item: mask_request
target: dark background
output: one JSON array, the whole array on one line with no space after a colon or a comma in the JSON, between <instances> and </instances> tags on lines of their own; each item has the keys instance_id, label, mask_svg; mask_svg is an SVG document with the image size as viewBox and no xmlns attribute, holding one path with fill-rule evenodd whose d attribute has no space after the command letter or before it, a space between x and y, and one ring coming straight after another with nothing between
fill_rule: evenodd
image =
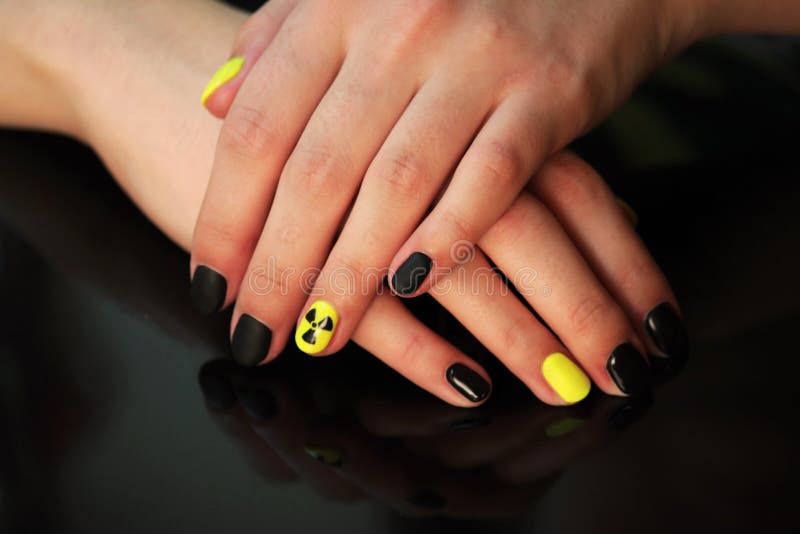
<instances>
[{"instance_id":1,"label":"dark background","mask_svg":"<svg viewBox=\"0 0 800 534\"><path fill-rule=\"evenodd\" d=\"M495 399L477 412L443 406L355 348L321 362L291 351L270 367L248 372L227 361L227 318L196 318L188 302L187 257L136 212L89 150L71 141L32 133L0 133L0 532L443 532L639 532L796 531L794 495L798 480L795 398L798 368L800 186L796 160L800 106L800 56L797 41L742 37L704 42L655 75L618 113L576 147L640 214L640 232L669 277L684 308L693 343L692 359L682 374L657 390L651 406L594 394L582 407L561 410L542 406L431 301L414 302L414 308L427 322L487 363L495 381ZM341 467L329 467L310 458L303 449L311 443L343 452Z\"/></svg>"}]
</instances>

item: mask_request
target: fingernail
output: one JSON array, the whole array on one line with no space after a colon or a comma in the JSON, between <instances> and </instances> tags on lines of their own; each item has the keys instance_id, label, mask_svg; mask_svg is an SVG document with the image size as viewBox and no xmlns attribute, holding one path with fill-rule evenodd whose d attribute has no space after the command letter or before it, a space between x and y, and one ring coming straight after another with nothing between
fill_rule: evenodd
<instances>
[{"instance_id":1,"label":"fingernail","mask_svg":"<svg viewBox=\"0 0 800 534\"><path fill-rule=\"evenodd\" d=\"M423 253L419 252L415 252L408 257L395 273L392 278L392 288L397 294L404 295L410 295L416 292L427 277L432 267L432 261L430 257Z\"/></svg>"},{"instance_id":2,"label":"fingernail","mask_svg":"<svg viewBox=\"0 0 800 534\"><path fill-rule=\"evenodd\" d=\"M647 363L641 353L629 343L623 343L614 349L607 361L606 367L611 377L622 392L631 396L637 396L649 391L650 387L649 371Z\"/></svg>"},{"instance_id":3,"label":"fingernail","mask_svg":"<svg viewBox=\"0 0 800 534\"><path fill-rule=\"evenodd\" d=\"M645 318L645 326L648 333L657 347L667 357L682 361L688 360L689 340L687 331L679 315L669 303L664 302L652 309Z\"/></svg>"},{"instance_id":4,"label":"fingernail","mask_svg":"<svg viewBox=\"0 0 800 534\"><path fill-rule=\"evenodd\" d=\"M431 490L423 490L418 493L407 498L407 502L417 507L431 509L439 509L444 507L446 503L446 498Z\"/></svg>"},{"instance_id":5,"label":"fingernail","mask_svg":"<svg viewBox=\"0 0 800 534\"><path fill-rule=\"evenodd\" d=\"M224 65L217 70L205 88L201 98L202 105L205 105L208 99L222 86L236 77L243 67L245 59L242 57L233 57L227 61Z\"/></svg>"},{"instance_id":6,"label":"fingernail","mask_svg":"<svg viewBox=\"0 0 800 534\"><path fill-rule=\"evenodd\" d=\"M205 266L201 265L196 268L191 281L191 287L190 292L193 305L196 310L205 315L210 315L220 310L224 304L227 291L227 283L225 277L213 270Z\"/></svg>"},{"instance_id":7,"label":"fingernail","mask_svg":"<svg viewBox=\"0 0 800 534\"><path fill-rule=\"evenodd\" d=\"M578 418L568 417L552 424L545 428L545 435L549 438L555 438L569 434L582 427L586 422L586 420Z\"/></svg>"},{"instance_id":8,"label":"fingernail","mask_svg":"<svg viewBox=\"0 0 800 534\"><path fill-rule=\"evenodd\" d=\"M295 342L299 349L306 353L311 355L316 354L324 350L328 345L338 323L338 313L334 307L326 301L322 300L318 300L312 304L296 330L295 335Z\"/></svg>"},{"instance_id":9,"label":"fingernail","mask_svg":"<svg viewBox=\"0 0 800 534\"><path fill-rule=\"evenodd\" d=\"M343 453L338 449L334 447L322 445L314 445L308 444L304 446L305 452L314 459L326 465L333 467L341 467L343 460Z\"/></svg>"},{"instance_id":10,"label":"fingernail","mask_svg":"<svg viewBox=\"0 0 800 534\"><path fill-rule=\"evenodd\" d=\"M241 404L246 413L255 420L262 422L267 422L275 418L279 412L278 403L272 394L268 391L260 389L256 390L242 390L237 393Z\"/></svg>"},{"instance_id":11,"label":"fingernail","mask_svg":"<svg viewBox=\"0 0 800 534\"><path fill-rule=\"evenodd\" d=\"M255 366L262 362L267 356L271 343L272 333L270 329L262 323L253 317L247 314L243 314L239 319L232 338L231 346L234 359L241 365L249 367Z\"/></svg>"},{"instance_id":12,"label":"fingernail","mask_svg":"<svg viewBox=\"0 0 800 534\"><path fill-rule=\"evenodd\" d=\"M446 379L456 390L469 400L476 403L485 399L489 394L491 390L491 386L482 376L465 365L456 363L450 366L446 372Z\"/></svg>"},{"instance_id":13,"label":"fingernail","mask_svg":"<svg viewBox=\"0 0 800 534\"><path fill-rule=\"evenodd\" d=\"M207 406L211 409L216 411L223 412L229 410L235 403L237 398L233 388L220 369L220 361L213 361L203 366L198 377L198 381Z\"/></svg>"},{"instance_id":14,"label":"fingernail","mask_svg":"<svg viewBox=\"0 0 800 534\"><path fill-rule=\"evenodd\" d=\"M589 379L582 369L566 356L560 353L554 353L547 357L542 364L542 372L544 377L547 382L565 402L572 404L576 403L584 399L588 395L591 388L591 383Z\"/></svg>"}]
</instances>

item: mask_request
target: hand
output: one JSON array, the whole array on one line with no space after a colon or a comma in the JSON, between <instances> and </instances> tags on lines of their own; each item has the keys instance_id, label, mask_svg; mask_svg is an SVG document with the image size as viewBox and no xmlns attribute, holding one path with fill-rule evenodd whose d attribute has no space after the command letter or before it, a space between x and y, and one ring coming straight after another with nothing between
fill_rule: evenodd
<instances>
[{"instance_id":1,"label":"hand","mask_svg":"<svg viewBox=\"0 0 800 534\"><path fill-rule=\"evenodd\" d=\"M437 282L444 285L479 272L473 292L431 292L543 401L553 404L575 403L588 393L589 379L573 361L577 361L604 391L611 393L634 392L646 386L641 356L632 357L629 348L609 362L609 355L628 341L641 350L646 346L659 350L652 339L673 341L658 354L682 358L677 313L661 313L647 330L642 319L663 302L676 309L675 299L604 182L573 155L563 154L551 160L530 185L540 201L527 192L483 238L472 262L465 263ZM137 11L141 3L129 6L140 22L123 33L118 16L99 19L106 44L149 42L143 36L175 30L165 20L194 18L193 29L164 39L163 56L154 64L151 50L144 45L121 48L109 68L99 72L92 61L99 48L90 40L81 48L60 47L56 52L86 59L86 64L73 65L83 85L77 85L80 116L88 118L80 137L87 139L148 216L180 245L187 249L211 164L210 154L220 126L184 97L201 82L211 64L193 63L194 51L203 47L220 50L242 18L215 4L203 4L205 8L172 3L170 17ZM488 374L474 361L415 319L396 298L383 294L374 301L353 335L355 341L417 384L453 405L474 406L484 401L492 389ZM488 272L485 251L511 278L520 266L537 268L536 287L525 287L524 299L536 308L564 342L552 335L513 294L500 291L500 278ZM136 114L117 103L128 94L136 94ZM547 283L552 290L550 296L535 291ZM566 186L574 192L569 195L553 195ZM220 42L208 40L213 27ZM133 74L145 72L155 64L157 68L147 76ZM615 363L630 364L618 370ZM140 132L148 132L144 143Z\"/></svg>"},{"instance_id":2,"label":"hand","mask_svg":"<svg viewBox=\"0 0 800 534\"><path fill-rule=\"evenodd\" d=\"M240 362L252 365L275 358L296 326L297 345L309 354L328 355L338 350L352 337L387 273L394 293L415 296L435 286L455 269L454 245L478 242L504 215L542 162L611 111L650 69L690 42L695 34L696 3L671 0L591 3L512 0L500 2L271 0L244 27L233 53L238 59L228 64L203 97L209 108L225 116L209 185L194 233L191 266L194 294L201 309L210 313L236 300L232 323L233 351ZM562 290L562 297L534 305L552 328L573 321L567 337L578 337L588 321L631 341L619 307L608 305L605 293L560 231L546 243L561 243L573 271L546 270L553 282L580 281L585 293ZM592 350L576 345L580 357L595 360ZM531 197L522 204L537 212L541 201ZM559 201L580 203L565 191ZM598 342L593 350L614 349ZM548 259L530 256L544 266Z\"/></svg>"}]
</instances>

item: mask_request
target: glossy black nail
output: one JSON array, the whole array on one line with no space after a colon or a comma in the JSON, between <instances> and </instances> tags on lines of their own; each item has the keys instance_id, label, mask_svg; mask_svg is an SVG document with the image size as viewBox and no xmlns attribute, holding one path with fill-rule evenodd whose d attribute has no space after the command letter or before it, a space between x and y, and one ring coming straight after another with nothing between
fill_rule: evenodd
<instances>
[{"instance_id":1,"label":"glossy black nail","mask_svg":"<svg viewBox=\"0 0 800 534\"><path fill-rule=\"evenodd\" d=\"M271 330L262 323L253 317L247 314L243 314L240 318L234 332L231 344L232 351L234 359L241 365L251 367L259 364L265 359L268 353L270 346L272 334Z\"/></svg>"},{"instance_id":2,"label":"glossy black nail","mask_svg":"<svg viewBox=\"0 0 800 534\"><path fill-rule=\"evenodd\" d=\"M275 418L279 414L279 409L277 401L269 391L262 389L247 389L238 391L238 398L243 408L248 415L259 422L267 422Z\"/></svg>"},{"instance_id":3,"label":"glossy black nail","mask_svg":"<svg viewBox=\"0 0 800 534\"><path fill-rule=\"evenodd\" d=\"M489 394L491 390L491 386L482 376L463 364L453 364L446 370L446 379L456 390L469 400L476 403L485 399Z\"/></svg>"},{"instance_id":4,"label":"glossy black nail","mask_svg":"<svg viewBox=\"0 0 800 534\"><path fill-rule=\"evenodd\" d=\"M207 406L213 410L223 412L229 410L235 403L237 398L232 386L223 373L221 367L222 360L217 360L204 365L199 374L198 381Z\"/></svg>"},{"instance_id":5,"label":"glossy black nail","mask_svg":"<svg viewBox=\"0 0 800 534\"><path fill-rule=\"evenodd\" d=\"M392 278L392 287L395 292L400 295L410 295L416 292L427 277L432 267L432 259L424 253L416 252L409 256L405 262L400 266Z\"/></svg>"},{"instance_id":6,"label":"glossy black nail","mask_svg":"<svg viewBox=\"0 0 800 534\"><path fill-rule=\"evenodd\" d=\"M645 328L657 347L666 357L682 361L688 360L689 348L689 337L683 322L673 307L669 303L665 302L650 310L645 319Z\"/></svg>"},{"instance_id":7,"label":"glossy black nail","mask_svg":"<svg viewBox=\"0 0 800 534\"><path fill-rule=\"evenodd\" d=\"M191 286L190 290L192 302L196 310L205 315L210 315L220 310L224 306L227 289L227 283L225 277L213 270L205 266L201 265L196 268L191 281Z\"/></svg>"},{"instance_id":8,"label":"glossy black nail","mask_svg":"<svg viewBox=\"0 0 800 534\"><path fill-rule=\"evenodd\" d=\"M418 493L407 498L407 502L417 507L431 509L439 509L444 507L447 501L444 497L431 490L423 490Z\"/></svg>"},{"instance_id":9,"label":"glossy black nail","mask_svg":"<svg viewBox=\"0 0 800 534\"><path fill-rule=\"evenodd\" d=\"M606 367L611 377L622 392L631 396L635 396L640 395L650 390L650 374L647 363L641 353L629 343L623 343L614 350L608 359Z\"/></svg>"}]
</instances>

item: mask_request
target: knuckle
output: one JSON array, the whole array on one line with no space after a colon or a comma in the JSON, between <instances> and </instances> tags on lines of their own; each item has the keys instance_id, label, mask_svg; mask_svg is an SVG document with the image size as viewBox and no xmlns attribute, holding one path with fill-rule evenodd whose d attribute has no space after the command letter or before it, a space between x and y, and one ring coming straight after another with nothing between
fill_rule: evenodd
<instances>
[{"instance_id":1,"label":"knuckle","mask_svg":"<svg viewBox=\"0 0 800 534\"><path fill-rule=\"evenodd\" d=\"M546 235L547 218L540 215L543 211L538 209L538 205L534 199L528 195L524 195L512 205L490 229L482 240L487 242L493 248L514 250L519 242L529 239L533 235Z\"/></svg>"},{"instance_id":2,"label":"knuckle","mask_svg":"<svg viewBox=\"0 0 800 534\"><path fill-rule=\"evenodd\" d=\"M237 229L239 226L238 222L232 218L203 213L198 219L196 225L193 249L199 246L206 246L217 250L224 249L229 249L233 244L238 242L241 234Z\"/></svg>"},{"instance_id":3,"label":"knuckle","mask_svg":"<svg viewBox=\"0 0 800 534\"><path fill-rule=\"evenodd\" d=\"M351 167L348 157L334 150L323 148L307 148L298 150L291 156L286 168L287 176L300 196L315 199L329 198L340 189L339 185L342 177L347 175Z\"/></svg>"},{"instance_id":4,"label":"knuckle","mask_svg":"<svg viewBox=\"0 0 800 534\"><path fill-rule=\"evenodd\" d=\"M438 218L439 222L432 227L435 228L445 229L445 233L451 242L462 241L472 242L478 237L472 225L460 214L450 209L444 209Z\"/></svg>"},{"instance_id":5,"label":"knuckle","mask_svg":"<svg viewBox=\"0 0 800 534\"><path fill-rule=\"evenodd\" d=\"M591 295L584 298L576 305L572 309L569 313L569 322L574 335L583 335L608 325L610 320L614 318L615 314L612 306L608 300L599 295Z\"/></svg>"},{"instance_id":6,"label":"knuckle","mask_svg":"<svg viewBox=\"0 0 800 534\"><path fill-rule=\"evenodd\" d=\"M419 200L425 185L429 180L429 175L424 166L417 157L408 151L403 151L396 155L388 156L378 164L378 176L381 181L382 188L386 196L391 199L397 198L401 200Z\"/></svg>"},{"instance_id":7,"label":"knuckle","mask_svg":"<svg viewBox=\"0 0 800 534\"><path fill-rule=\"evenodd\" d=\"M525 172L526 160L516 142L509 139L495 139L475 151L474 157L480 173L484 176L486 187L493 190L500 188L509 187L515 184Z\"/></svg>"},{"instance_id":8,"label":"knuckle","mask_svg":"<svg viewBox=\"0 0 800 534\"><path fill-rule=\"evenodd\" d=\"M247 300L247 297L263 297L267 295L278 295L282 296L289 295L295 288L295 268L278 261L276 257L272 256L267 258L262 262L253 262L248 269L246 281L243 285L245 291L240 291L240 300Z\"/></svg>"},{"instance_id":9,"label":"knuckle","mask_svg":"<svg viewBox=\"0 0 800 534\"><path fill-rule=\"evenodd\" d=\"M220 133L220 146L245 159L259 160L264 158L274 147L279 135L274 126L264 113L257 109L239 105L232 108Z\"/></svg>"},{"instance_id":10,"label":"knuckle","mask_svg":"<svg viewBox=\"0 0 800 534\"><path fill-rule=\"evenodd\" d=\"M657 276L649 261L637 254L633 254L632 257L628 257L621 267L618 273L618 282L619 288L622 294L641 294L644 288L661 285L660 277Z\"/></svg>"},{"instance_id":11,"label":"knuckle","mask_svg":"<svg viewBox=\"0 0 800 534\"><path fill-rule=\"evenodd\" d=\"M546 187L545 195L549 198L562 198L577 206L588 206L593 205L604 200L605 188L602 181L592 168L575 155L566 152L562 152L552 158L542 173Z\"/></svg>"},{"instance_id":12,"label":"knuckle","mask_svg":"<svg viewBox=\"0 0 800 534\"><path fill-rule=\"evenodd\" d=\"M397 360L396 364L398 369L413 369L417 367L415 364L424 352L426 346L422 337L419 333L415 333L407 338L397 353Z\"/></svg>"}]
</instances>

